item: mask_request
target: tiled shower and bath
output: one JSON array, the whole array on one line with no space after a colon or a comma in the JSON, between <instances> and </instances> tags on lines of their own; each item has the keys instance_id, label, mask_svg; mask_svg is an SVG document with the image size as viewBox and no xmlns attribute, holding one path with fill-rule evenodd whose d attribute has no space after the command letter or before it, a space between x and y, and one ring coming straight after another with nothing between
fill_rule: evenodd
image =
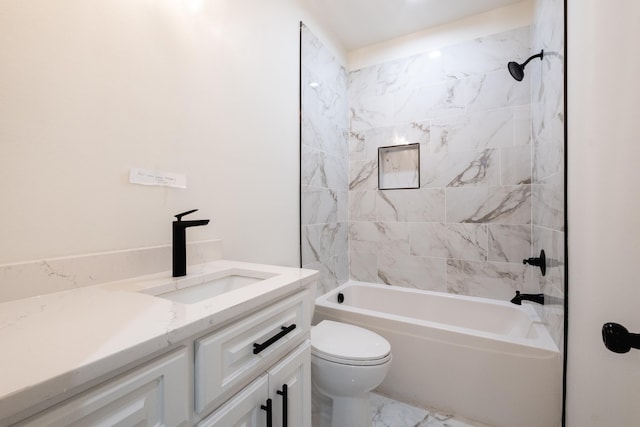
<instances>
[{"instance_id":1,"label":"tiled shower and bath","mask_svg":"<svg viewBox=\"0 0 640 427\"><path fill-rule=\"evenodd\" d=\"M302 266L321 271L320 292L325 293L350 280L376 283L509 301L517 291L546 294L548 304L535 307L561 353L563 346L564 252L563 136L564 46L562 3L550 0L538 2L533 25L441 47L443 48L348 71L306 26L302 26L301 108L302 224ZM419 189L380 190L378 186L378 147L417 143L420 147ZM517 82L508 73L506 64L515 58L523 60L544 48L545 57L528 65L523 82ZM523 259L535 256L544 248L551 266L543 278L539 270L523 264Z\"/></svg>"}]
</instances>

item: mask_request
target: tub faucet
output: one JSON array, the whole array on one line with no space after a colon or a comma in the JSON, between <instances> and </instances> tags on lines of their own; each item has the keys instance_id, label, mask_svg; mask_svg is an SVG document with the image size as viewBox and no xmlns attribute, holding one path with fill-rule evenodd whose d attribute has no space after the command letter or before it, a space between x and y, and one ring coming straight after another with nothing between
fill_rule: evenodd
<instances>
[{"instance_id":1,"label":"tub faucet","mask_svg":"<svg viewBox=\"0 0 640 427\"><path fill-rule=\"evenodd\" d=\"M177 220L173 222L173 240L172 249L173 271L173 277L186 276L186 228L190 227L207 225L210 220L194 220L182 221L182 217L197 211L197 209L192 210L175 215Z\"/></svg>"},{"instance_id":2,"label":"tub faucet","mask_svg":"<svg viewBox=\"0 0 640 427\"><path fill-rule=\"evenodd\" d=\"M544 304L544 294L521 294L520 291L516 291L516 295L515 296L510 302L521 306L521 302L525 300L535 302L539 304Z\"/></svg>"}]
</instances>

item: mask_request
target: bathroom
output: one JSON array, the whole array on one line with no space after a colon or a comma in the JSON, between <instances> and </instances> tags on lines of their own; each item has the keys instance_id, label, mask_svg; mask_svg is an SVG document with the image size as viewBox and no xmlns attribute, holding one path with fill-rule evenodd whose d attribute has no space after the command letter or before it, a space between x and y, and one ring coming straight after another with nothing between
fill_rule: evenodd
<instances>
[{"instance_id":1,"label":"bathroom","mask_svg":"<svg viewBox=\"0 0 640 427\"><path fill-rule=\"evenodd\" d=\"M337 56L348 57L317 12L318 2L295 0L277 2L180 0L107 1L89 6L75 1L5 1L0 7L2 83L0 87L0 136L2 140L3 212L0 265L13 265L35 260L166 245L171 241L169 224L177 213L198 207L200 218L211 218L209 225L188 231L190 241L222 239L225 258L298 268L306 247L300 248L300 127L299 120L300 21ZM620 187L640 178L631 161L639 151L627 136L638 130L631 97L637 94L630 74L639 61L630 54L639 9L632 1L615 10L593 1L567 1L567 169L567 199L568 235L569 319L550 305L542 309L553 326L554 338L562 343L563 321L568 320L565 421L568 426L632 425L639 412L632 404L638 392L632 353L621 356L605 351L599 332L603 322L617 321L637 331L632 308L623 306L637 297L637 290L627 287L611 292L610 269L615 269L619 283L633 283L630 268L638 254L638 230L631 221L639 203ZM455 41L438 39L440 48L533 24L536 1L510 6L530 10L516 15L523 21L486 28L480 21L466 33L457 33ZM132 167L186 174L187 188L133 185L129 181ZM552 55L548 61L531 61L526 67L527 78L541 79L563 63ZM25 289L2 277L3 301L58 289ZM511 285L481 289L491 298L510 299L515 288ZM75 281L73 276L51 270L42 275L63 282ZM562 281L551 290L564 292L564 274L559 265L548 270ZM439 263L442 278L457 264L452 260ZM548 248L535 247L549 252L564 248L563 235ZM530 47L512 60L522 61L536 52ZM559 231L542 220L540 232ZM523 269L522 260L513 260L508 267ZM345 279L347 267L341 265L336 277ZM531 191L533 205L538 193ZM396 58L411 56L402 52Z\"/></svg>"}]
</instances>

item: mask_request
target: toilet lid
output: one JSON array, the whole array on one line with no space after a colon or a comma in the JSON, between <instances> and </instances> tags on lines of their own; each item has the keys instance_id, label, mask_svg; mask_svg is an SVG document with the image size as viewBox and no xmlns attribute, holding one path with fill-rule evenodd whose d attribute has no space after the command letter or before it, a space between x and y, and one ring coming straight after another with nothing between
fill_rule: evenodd
<instances>
[{"instance_id":1,"label":"toilet lid","mask_svg":"<svg viewBox=\"0 0 640 427\"><path fill-rule=\"evenodd\" d=\"M321 357L326 355L329 360L333 360L337 359L349 362L354 361L372 361L386 358L390 353L391 347L388 341L376 333L360 327L348 324L325 320L311 329L311 337L312 353Z\"/></svg>"}]
</instances>

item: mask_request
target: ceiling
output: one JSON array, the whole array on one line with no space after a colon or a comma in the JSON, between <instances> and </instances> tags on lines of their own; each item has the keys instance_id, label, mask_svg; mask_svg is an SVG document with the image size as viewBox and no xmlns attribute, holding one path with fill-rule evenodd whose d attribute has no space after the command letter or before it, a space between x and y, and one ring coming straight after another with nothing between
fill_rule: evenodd
<instances>
[{"instance_id":1,"label":"ceiling","mask_svg":"<svg viewBox=\"0 0 640 427\"><path fill-rule=\"evenodd\" d=\"M353 50L461 19L508 5L518 3L524 0L307 0L317 19L332 32L340 40L347 51Z\"/></svg>"}]
</instances>

